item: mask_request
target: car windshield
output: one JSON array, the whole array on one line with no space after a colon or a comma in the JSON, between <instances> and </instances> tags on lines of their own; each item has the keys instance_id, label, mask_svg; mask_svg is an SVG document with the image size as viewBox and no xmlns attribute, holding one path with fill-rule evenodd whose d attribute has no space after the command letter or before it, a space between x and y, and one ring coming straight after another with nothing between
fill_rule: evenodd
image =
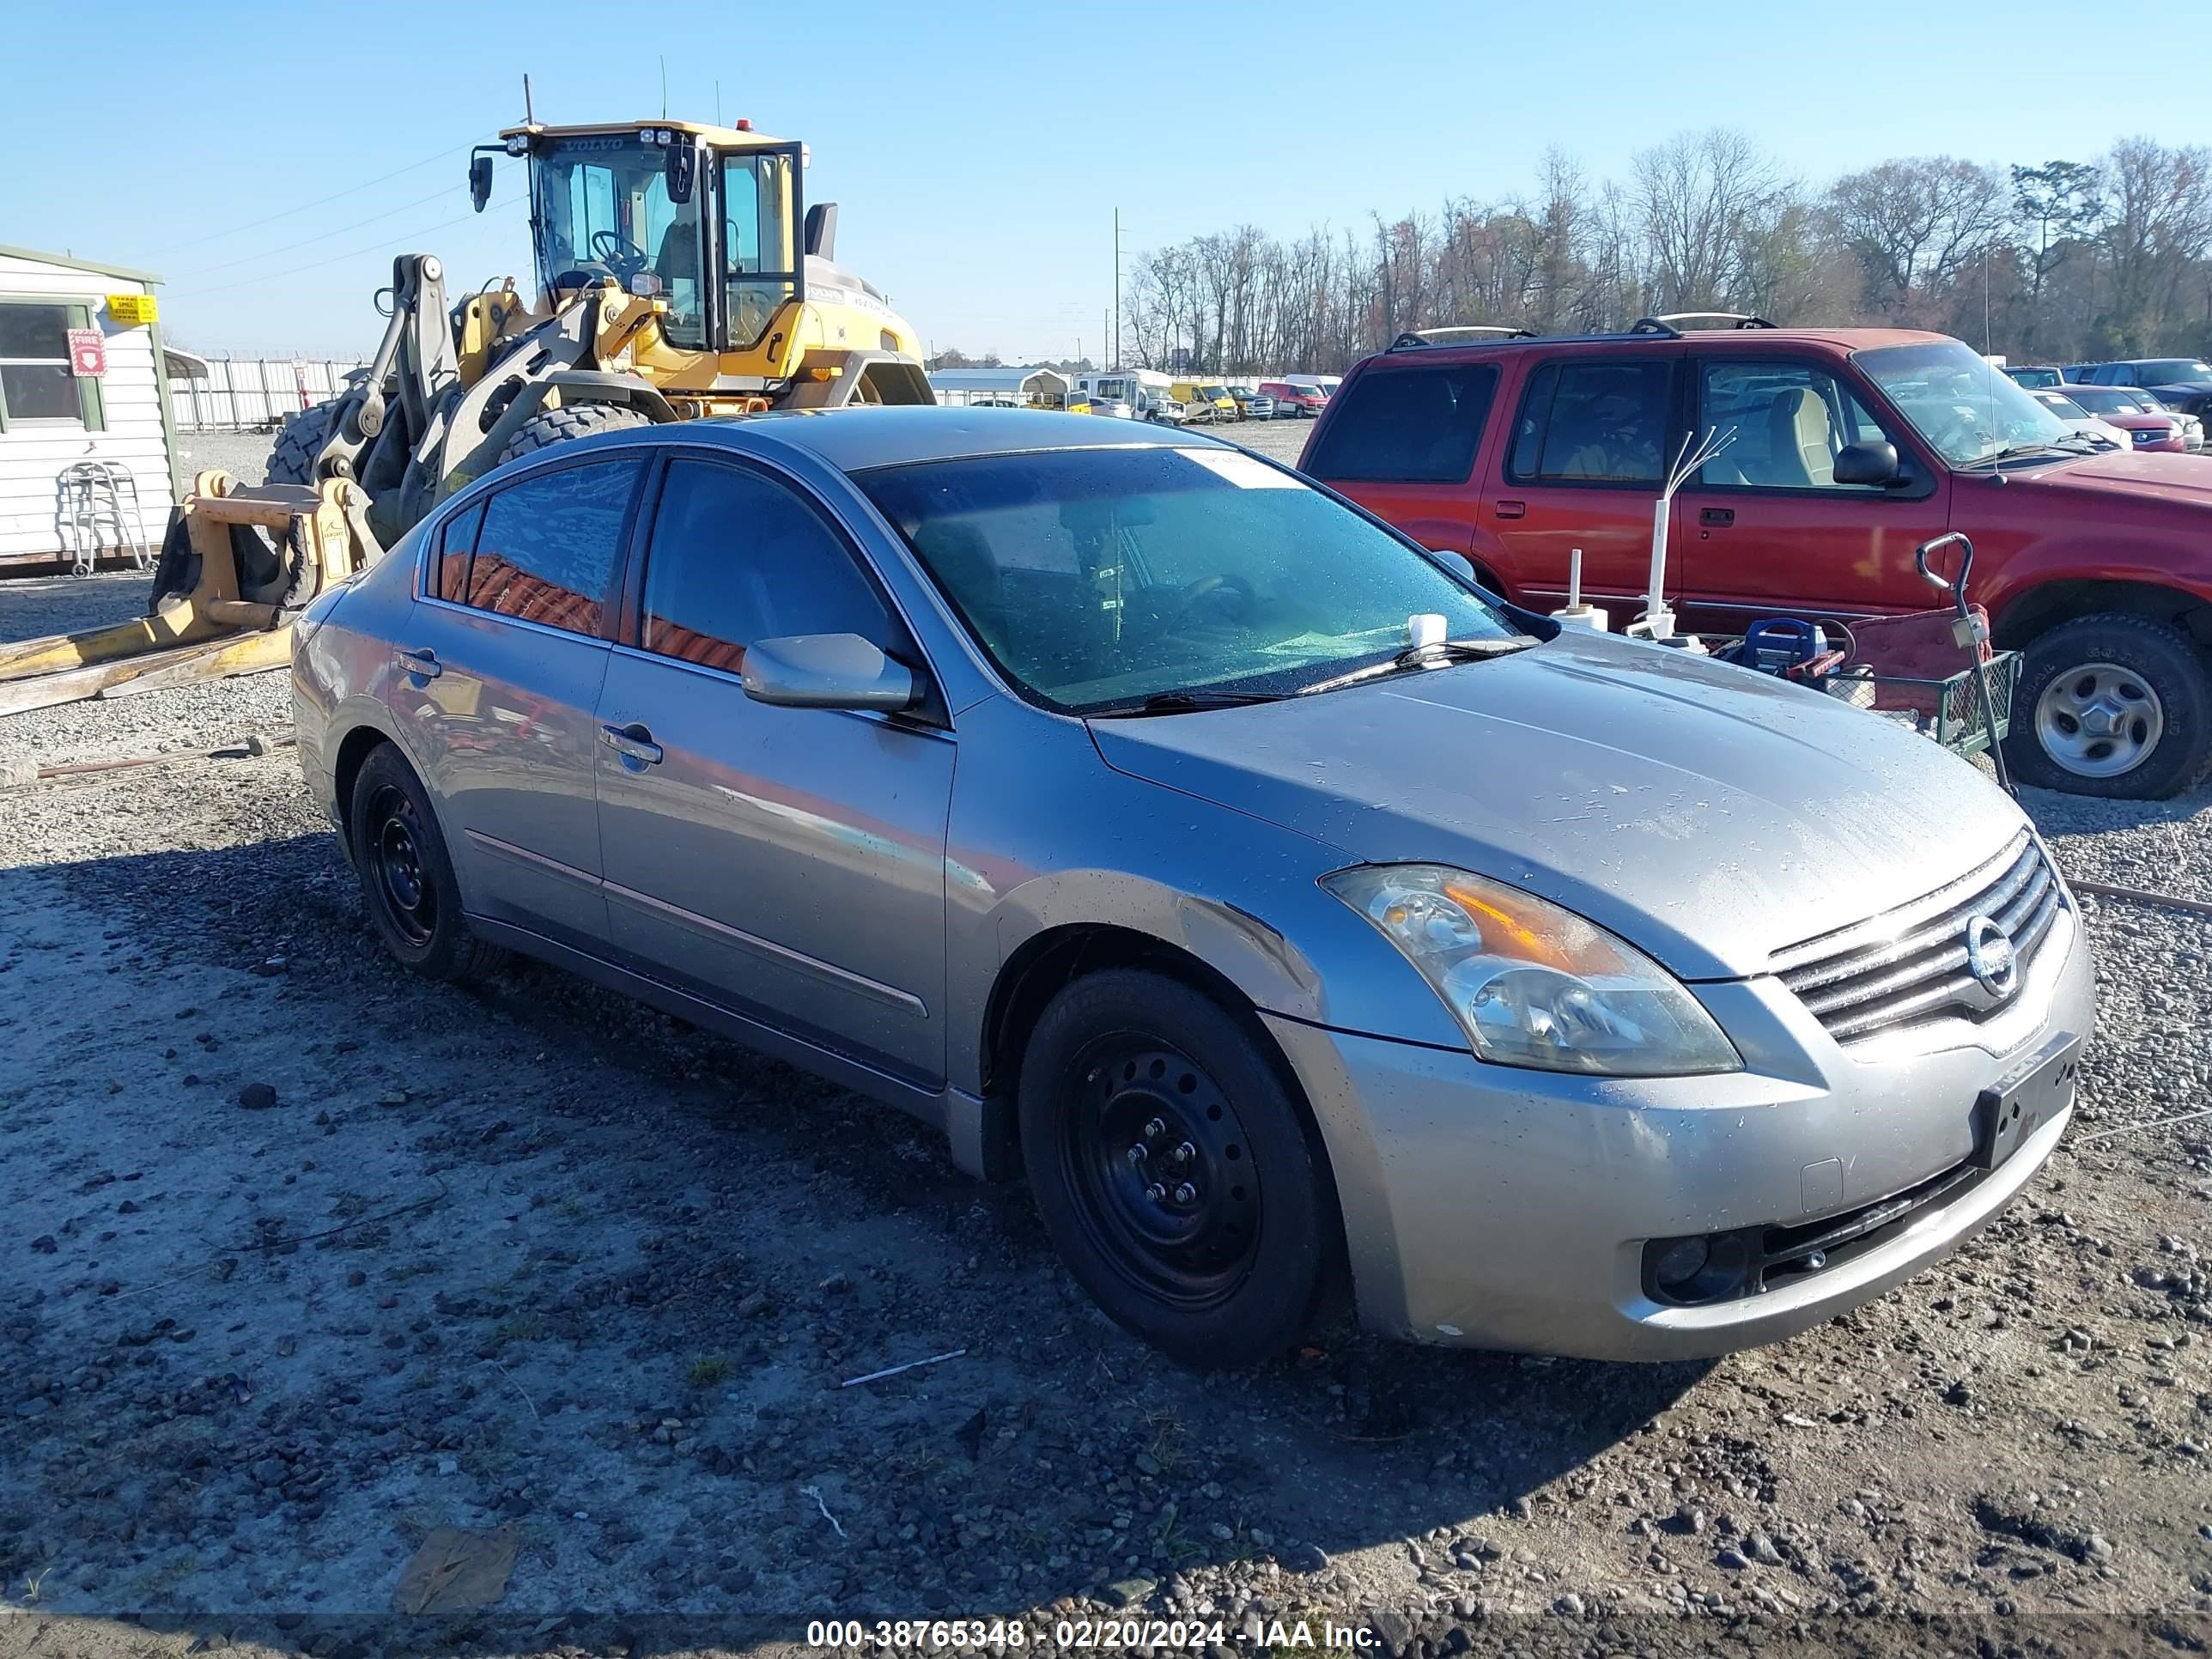
<instances>
[{"instance_id":1,"label":"car windshield","mask_svg":"<svg viewBox=\"0 0 2212 1659\"><path fill-rule=\"evenodd\" d=\"M1873 349L1854 354L1854 360L1914 428L1953 467L1968 467L2070 440L2074 435L2058 416L1960 342L1944 342Z\"/></svg>"},{"instance_id":2,"label":"car windshield","mask_svg":"<svg viewBox=\"0 0 2212 1659\"><path fill-rule=\"evenodd\" d=\"M2178 384L2197 382L2212 382L2212 364L2201 360L2157 360L2136 365L2138 379L2152 384Z\"/></svg>"},{"instance_id":3,"label":"car windshield","mask_svg":"<svg viewBox=\"0 0 2212 1659\"><path fill-rule=\"evenodd\" d=\"M534 183L542 281L548 290L614 276L627 289L638 289L642 277L668 302L660 325L671 343L701 349L707 344L702 289L699 193L682 205L672 201L666 185L666 151L625 135L589 134L556 138L536 157Z\"/></svg>"},{"instance_id":4,"label":"car windshield","mask_svg":"<svg viewBox=\"0 0 2212 1659\"><path fill-rule=\"evenodd\" d=\"M2020 368L2005 370L2008 376L2024 387L2035 388L2052 386L2060 384L2060 377L2057 370L2045 368Z\"/></svg>"},{"instance_id":5,"label":"car windshield","mask_svg":"<svg viewBox=\"0 0 2212 1659\"><path fill-rule=\"evenodd\" d=\"M2050 391L2039 391L2033 393L2038 401L2065 420L2081 420L2090 418L2087 409L2070 397Z\"/></svg>"},{"instance_id":6,"label":"car windshield","mask_svg":"<svg viewBox=\"0 0 2212 1659\"><path fill-rule=\"evenodd\" d=\"M2123 389L2069 385L2064 391L2064 397L2081 408L2096 415L2116 414L2124 415L2145 411L2145 400L2135 392Z\"/></svg>"},{"instance_id":7,"label":"car windshield","mask_svg":"<svg viewBox=\"0 0 2212 1659\"><path fill-rule=\"evenodd\" d=\"M1409 616L1440 613L1448 640L1510 641L1519 633L1508 618L1413 547L1286 471L1237 450L1135 446L981 457L872 469L854 479L902 534L989 656L1028 696L1064 711L1086 714L1140 708L1148 700L1182 692L1286 695L1367 664L1386 664L1407 644Z\"/></svg>"}]
</instances>

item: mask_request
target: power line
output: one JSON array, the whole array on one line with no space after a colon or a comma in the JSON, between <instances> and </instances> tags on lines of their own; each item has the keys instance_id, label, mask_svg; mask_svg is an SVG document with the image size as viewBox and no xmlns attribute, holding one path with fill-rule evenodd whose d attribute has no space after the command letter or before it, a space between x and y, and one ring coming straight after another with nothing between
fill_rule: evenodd
<instances>
[{"instance_id":1,"label":"power line","mask_svg":"<svg viewBox=\"0 0 2212 1659\"><path fill-rule=\"evenodd\" d=\"M173 299L210 295L298 275L349 259L388 249L392 240L410 240L472 219L477 216L472 211L429 226L423 227L318 261L278 271L270 272L209 288L180 291L169 296ZM489 205L496 209L521 204L526 198L519 195Z\"/></svg>"},{"instance_id":2,"label":"power line","mask_svg":"<svg viewBox=\"0 0 2212 1659\"><path fill-rule=\"evenodd\" d=\"M239 234L345 198L442 161L466 150L493 135L483 134L462 144L448 148L422 160L326 196L279 210L263 218L154 250L149 258L159 258L208 242Z\"/></svg>"},{"instance_id":3,"label":"power line","mask_svg":"<svg viewBox=\"0 0 2212 1659\"><path fill-rule=\"evenodd\" d=\"M180 279L188 280L265 259L362 228L439 199L449 197L453 192L450 187L442 187L437 191L382 213L295 242L264 251L255 254L180 273Z\"/></svg>"}]
</instances>

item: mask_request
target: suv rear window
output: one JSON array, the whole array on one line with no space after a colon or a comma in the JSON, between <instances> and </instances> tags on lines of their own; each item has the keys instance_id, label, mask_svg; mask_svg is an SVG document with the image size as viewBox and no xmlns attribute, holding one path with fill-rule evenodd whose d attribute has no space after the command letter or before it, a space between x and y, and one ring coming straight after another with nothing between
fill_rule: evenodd
<instances>
[{"instance_id":1,"label":"suv rear window","mask_svg":"<svg viewBox=\"0 0 2212 1659\"><path fill-rule=\"evenodd\" d=\"M1468 478L1496 391L1499 374L1494 364L1472 364L1374 371L1362 375L1339 398L1309 470L1316 477L1335 480L1457 483Z\"/></svg>"},{"instance_id":2,"label":"suv rear window","mask_svg":"<svg viewBox=\"0 0 2212 1659\"><path fill-rule=\"evenodd\" d=\"M1516 482L1630 483L1656 485L1662 481L1673 365L1664 362L1620 362L1595 360L1544 363L1533 373L1522 404L1507 475Z\"/></svg>"}]
</instances>

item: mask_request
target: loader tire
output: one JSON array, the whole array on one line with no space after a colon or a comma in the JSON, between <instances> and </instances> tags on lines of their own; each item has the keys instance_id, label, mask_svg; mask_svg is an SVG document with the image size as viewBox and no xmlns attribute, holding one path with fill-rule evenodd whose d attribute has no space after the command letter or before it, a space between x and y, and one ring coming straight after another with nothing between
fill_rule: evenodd
<instances>
[{"instance_id":1,"label":"loader tire","mask_svg":"<svg viewBox=\"0 0 2212 1659\"><path fill-rule=\"evenodd\" d=\"M501 465L573 440L600 433L643 427L653 423L647 416L626 405L611 404L581 404L540 410L517 429L497 459Z\"/></svg>"},{"instance_id":2,"label":"loader tire","mask_svg":"<svg viewBox=\"0 0 2212 1659\"><path fill-rule=\"evenodd\" d=\"M331 436L339 406L336 399L313 405L288 418L277 437L264 468L264 483L307 484L314 482L313 463Z\"/></svg>"}]
</instances>

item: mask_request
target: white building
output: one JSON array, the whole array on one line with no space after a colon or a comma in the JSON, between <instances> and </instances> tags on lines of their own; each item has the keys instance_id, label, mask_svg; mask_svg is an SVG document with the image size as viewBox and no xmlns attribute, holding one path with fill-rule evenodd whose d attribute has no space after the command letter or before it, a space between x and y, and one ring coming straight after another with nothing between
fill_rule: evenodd
<instances>
[{"instance_id":1,"label":"white building","mask_svg":"<svg viewBox=\"0 0 2212 1659\"><path fill-rule=\"evenodd\" d=\"M173 428L153 293L159 278L144 272L0 245L0 570L65 564L89 546L111 558L143 532L158 548L178 495ZM108 507L112 497L121 498L120 520ZM134 486L138 513L129 510Z\"/></svg>"},{"instance_id":2,"label":"white building","mask_svg":"<svg viewBox=\"0 0 2212 1659\"><path fill-rule=\"evenodd\" d=\"M927 376L939 403L955 406L1009 402L1020 406L1037 405L1050 408L1063 404L1071 385L1070 377L1049 368L977 367L932 371Z\"/></svg>"}]
</instances>

